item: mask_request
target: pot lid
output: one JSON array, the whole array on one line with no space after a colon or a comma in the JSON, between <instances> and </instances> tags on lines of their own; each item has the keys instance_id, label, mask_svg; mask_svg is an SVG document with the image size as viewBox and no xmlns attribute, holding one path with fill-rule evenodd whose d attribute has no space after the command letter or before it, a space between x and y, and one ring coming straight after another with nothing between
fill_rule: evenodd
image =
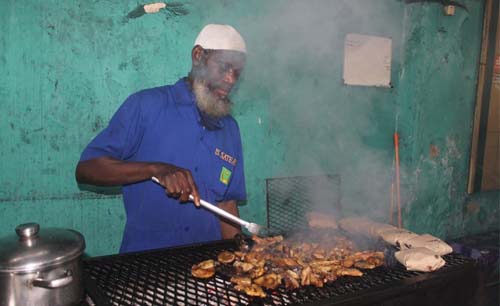
<instances>
[{"instance_id":1,"label":"pot lid","mask_svg":"<svg viewBox=\"0 0 500 306\"><path fill-rule=\"evenodd\" d=\"M85 242L83 236L76 231L68 229L46 228L41 229L37 223L29 223L16 226L16 235L11 235L0 239L0 272L31 272L74 259L82 254L85 247Z\"/></svg>"}]
</instances>

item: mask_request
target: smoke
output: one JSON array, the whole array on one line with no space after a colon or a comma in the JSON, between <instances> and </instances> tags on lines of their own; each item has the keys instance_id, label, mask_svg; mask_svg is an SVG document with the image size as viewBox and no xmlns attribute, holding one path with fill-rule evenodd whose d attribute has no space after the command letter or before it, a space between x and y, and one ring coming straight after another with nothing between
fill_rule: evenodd
<instances>
[{"instance_id":1,"label":"smoke","mask_svg":"<svg viewBox=\"0 0 500 306\"><path fill-rule=\"evenodd\" d=\"M249 51L243 86L247 88L247 92L265 92L268 99L272 134L281 136L285 154L273 176L305 176L329 174L339 175L341 179L342 211L344 215L362 215L384 222L388 222L391 184L393 173L393 151L392 135L396 129L397 103L397 89L349 86L343 84L342 77L345 35L351 33L393 38L392 83L398 82L400 40L402 33L404 6L398 1L299 1L273 2L255 10L255 15L239 21L238 29L243 32ZM319 185L307 192L324 211L326 202L331 202L333 211L332 191Z\"/></svg>"}]
</instances>

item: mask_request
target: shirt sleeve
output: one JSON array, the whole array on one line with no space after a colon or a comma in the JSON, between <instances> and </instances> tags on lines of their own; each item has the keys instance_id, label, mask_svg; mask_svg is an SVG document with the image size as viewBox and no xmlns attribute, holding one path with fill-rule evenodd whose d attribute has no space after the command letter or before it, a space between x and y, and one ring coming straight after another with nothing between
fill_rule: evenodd
<instances>
[{"instance_id":1,"label":"shirt sleeve","mask_svg":"<svg viewBox=\"0 0 500 306\"><path fill-rule=\"evenodd\" d=\"M233 200L239 201L243 201L247 199L244 171L244 165L242 147L240 134L238 128L237 130L236 148L237 154L236 154L237 161L234 169L233 176L228 187L228 189L224 197L224 201Z\"/></svg>"},{"instance_id":2,"label":"shirt sleeve","mask_svg":"<svg viewBox=\"0 0 500 306\"><path fill-rule=\"evenodd\" d=\"M134 94L127 99L113 116L108 126L97 135L88 145L84 150L79 161L83 161L106 156L122 160L128 160L135 154L142 139L143 129L141 122L142 115L141 110L140 99L138 95Z\"/></svg>"}]
</instances>

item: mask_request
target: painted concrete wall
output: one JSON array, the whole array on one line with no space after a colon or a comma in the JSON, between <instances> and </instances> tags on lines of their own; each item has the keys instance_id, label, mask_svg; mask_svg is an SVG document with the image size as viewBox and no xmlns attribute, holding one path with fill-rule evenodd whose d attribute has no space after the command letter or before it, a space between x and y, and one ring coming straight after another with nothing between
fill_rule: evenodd
<instances>
[{"instance_id":1,"label":"painted concrete wall","mask_svg":"<svg viewBox=\"0 0 500 306\"><path fill-rule=\"evenodd\" d=\"M133 19L124 17L138 5L136 1L7 1L0 12L0 150L0 236L10 234L17 224L34 220L44 226L71 227L83 233L87 241L87 253L92 256L117 252L124 223L124 214L120 196L115 190L99 190L99 194L78 186L74 179L74 168L83 148L94 135L104 127L115 110L129 94L140 89L171 83L186 74L190 67L190 49L198 32L204 24L212 22L233 24L244 35L249 48L247 68L233 99L236 103L235 116L241 127L244 147L248 200L241 208L241 216L263 223L265 219L265 177L331 173L341 175L343 202L347 214L367 214L379 220L387 220L393 157L392 133L397 129L401 136L404 225L413 230L449 237L498 228L499 192L467 196L465 192L482 20L483 1L465 1L469 12L458 9L454 17L442 16L439 4L406 4L396 0L372 1L199 1L186 4L191 13L177 18L164 12ZM343 43L346 33L359 33L393 38L392 88L348 87L342 83Z\"/></svg>"},{"instance_id":2,"label":"painted concrete wall","mask_svg":"<svg viewBox=\"0 0 500 306\"><path fill-rule=\"evenodd\" d=\"M409 7L406 16L407 21L404 66L404 74L402 81L404 96L401 102L401 122L407 124L406 130L411 132L405 139L405 149L402 153L411 172L408 179L411 196L407 210L409 227L419 231L430 229L435 233L444 237L456 236L466 232L473 232L489 229L499 229L498 222L500 200L498 192L467 196L466 190L470 152L472 119L475 96L477 73L477 64L481 39L483 5L479 2L467 1L468 12L459 8L454 17L444 17L434 6Z\"/></svg>"}]
</instances>

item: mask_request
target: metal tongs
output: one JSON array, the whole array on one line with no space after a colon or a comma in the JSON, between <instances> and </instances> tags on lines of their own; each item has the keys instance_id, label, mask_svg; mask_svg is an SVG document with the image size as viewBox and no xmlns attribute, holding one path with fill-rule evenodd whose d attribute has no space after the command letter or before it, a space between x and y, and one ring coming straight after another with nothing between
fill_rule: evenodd
<instances>
[{"instance_id":1,"label":"metal tongs","mask_svg":"<svg viewBox=\"0 0 500 306\"><path fill-rule=\"evenodd\" d=\"M220 216L221 216L238 224L245 227L249 232L253 234L258 235L261 229L261 226L255 223L251 223L241 219L233 215L202 199L200 199L200 204L205 208ZM154 176L150 179L164 188L166 187L160 183L159 179ZM194 201L194 197L192 195L188 195L190 200Z\"/></svg>"}]
</instances>

